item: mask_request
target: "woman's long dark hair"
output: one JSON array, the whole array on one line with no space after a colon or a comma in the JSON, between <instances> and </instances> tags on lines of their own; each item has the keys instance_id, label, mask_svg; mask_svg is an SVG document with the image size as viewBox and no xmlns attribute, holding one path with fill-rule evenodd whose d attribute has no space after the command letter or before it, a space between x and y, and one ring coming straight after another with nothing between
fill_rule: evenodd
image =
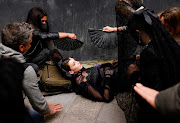
<instances>
[{"instance_id":1,"label":"woman's long dark hair","mask_svg":"<svg viewBox=\"0 0 180 123\"><path fill-rule=\"evenodd\" d=\"M26 22L32 24L33 25L35 29L40 29L42 32L41 19L45 16L47 16L47 14L42 8L38 7L35 7L31 9L28 14ZM49 29L48 22L46 22L47 24L47 28L46 32L49 32Z\"/></svg>"}]
</instances>

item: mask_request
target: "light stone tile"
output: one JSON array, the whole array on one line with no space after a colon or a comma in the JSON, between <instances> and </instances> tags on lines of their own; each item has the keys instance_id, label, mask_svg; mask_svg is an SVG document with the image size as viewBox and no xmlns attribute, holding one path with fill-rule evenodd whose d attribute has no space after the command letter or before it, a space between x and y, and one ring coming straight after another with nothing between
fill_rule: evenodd
<instances>
[{"instance_id":1,"label":"light stone tile","mask_svg":"<svg viewBox=\"0 0 180 123\"><path fill-rule=\"evenodd\" d=\"M96 122L94 123L107 123L105 122L96 120Z\"/></svg>"},{"instance_id":2,"label":"light stone tile","mask_svg":"<svg viewBox=\"0 0 180 123\"><path fill-rule=\"evenodd\" d=\"M118 105L116 99L115 98L109 103L112 104Z\"/></svg>"},{"instance_id":3,"label":"light stone tile","mask_svg":"<svg viewBox=\"0 0 180 123\"><path fill-rule=\"evenodd\" d=\"M94 119L88 119L81 117L79 117L74 115L66 114L64 118L61 123L95 123Z\"/></svg>"},{"instance_id":4,"label":"light stone tile","mask_svg":"<svg viewBox=\"0 0 180 123\"><path fill-rule=\"evenodd\" d=\"M46 115L45 118L45 123L52 123L50 122L54 123L58 123L61 122L65 115L67 111L68 111L74 100L77 96L75 93L64 93L66 94L62 94L46 97L45 97L47 101L51 104L57 103L61 103L63 105L63 109L62 111L57 113L53 115Z\"/></svg>"},{"instance_id":5,"label":"light stone tile","mask_svg":"<svg viewBox=\"0 0 180 123\"><path fill-rule=\"evenodd\" d=\"M49 96L45 97L47 101L51 104L58 103L60 103L64 106L63 109L66 113L67 111L73 102L74 100L77 96L75 93L65 93L61 94L52 96Z\"/></svg>"},{"instance_id":6,"label":"light stone tile","mask_svg":"<svg viewBox=\"0 0 180 123\"><path fill-rule=\"evenodd\" d=\"M44 123L60 123L60 122L63 118L65 114L65 112L63 111L56 113L52 115L45 115L44 119Z\"/></svg>"},{"instance_id":7,"label":"light stone tile","mask_svg":"<svg viewBox=\"0 0 180 123\"><path fill-rule=\"evenodd\" d=\"M126 121L124 113L119 107L117 104L109 103L104 103L101 109L97 118L98 121L101 121L107 123L126 123Z\"/></svg>"},{"instance_id":8,"label":"light stone tile","mask_svg":"<svg viewBox=\"0 0 180 123\"><path fill-rule=\"evenodd\" d=\"M73 115L84 118L91 119L96 119L97 116L103 104L103 102L95 102L88 99L81 97L83 96L78 96L74 101L72 105L68 111L67 114Z\"/></svg>"}]
</instances>

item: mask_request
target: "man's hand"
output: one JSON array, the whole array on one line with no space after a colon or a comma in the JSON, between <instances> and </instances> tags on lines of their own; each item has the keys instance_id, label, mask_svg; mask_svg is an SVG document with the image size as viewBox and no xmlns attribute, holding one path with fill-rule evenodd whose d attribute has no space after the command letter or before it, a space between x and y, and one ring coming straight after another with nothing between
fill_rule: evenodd
<instances>
[{"instance_id":1,"label":"man's hand","mask_svg":"<svg viewBox=\"0 0 180 123\"><path fill-rule=\"evenodd\" d=\"M47 102L50 108L50 113L48 114L54 114L54 113L62 111L63 105L60 105L60 103L53 104L49 104L49 102Z\"/></svg>"},{"instance_id":2,"label":"man's hand","mask_svg":"<svg viewBox=\"0 0 180 123\"><path fill-rule=\"evenodd\" d=\"M154 108L156 109L155 100L156 97L159 92L153 89L146 87L139 83L136 83L135 87L134 85L134 90L144 99Z\"/></svg>"}]
</instances>

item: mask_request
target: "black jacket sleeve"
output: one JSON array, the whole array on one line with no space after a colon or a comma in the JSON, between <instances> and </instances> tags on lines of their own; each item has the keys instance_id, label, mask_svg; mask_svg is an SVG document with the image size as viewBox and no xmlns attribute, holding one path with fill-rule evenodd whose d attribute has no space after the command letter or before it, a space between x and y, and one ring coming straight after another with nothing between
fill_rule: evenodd
<instances>
[{"instance_id":1,"label":"black jacket sleeve","mask_svg":"<svg viewBox=\"0 0 180 123\"><path fill-rule=\"evenodd\" d=\"M59 39L59 33L57 32L50 32L46 33L48 32L43 32L39 30L34 30L33 33L33 37L34 37L41 40L48 40Z\"/></svg>"},{"instance_id":2,"label":"black jacket sleeve","mask_svg":"<svg viewBox=\"0 0 180 123\"><path fill-rule=\"evenodd\" d=\"M156 96L155 103L156 106L158 111L162 113L161 114L165 116L171 118L171 116L174 120L174 118L178 118L180 121L180 83L179 83L174 86L162 91L160 91L160 93Z\"/></svg>"}]
</instances>

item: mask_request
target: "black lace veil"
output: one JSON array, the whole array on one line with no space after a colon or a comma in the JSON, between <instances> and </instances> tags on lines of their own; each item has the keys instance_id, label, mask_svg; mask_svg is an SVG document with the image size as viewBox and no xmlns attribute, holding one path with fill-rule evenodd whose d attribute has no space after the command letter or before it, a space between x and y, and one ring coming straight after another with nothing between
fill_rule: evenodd
<instances>
[{"instance_id":1,"label":"black lace veil","mask_svg":"<svg viewBox=\"0 0 180 123\"><path fill-rule=\"evenodd\" d=\"M166 82L164 82L165 88L169 87L179 82L179 78L177 74L179 73L180 69L180 48L176 41L173 38L161 23L160 19L157 16L153 11L143 6L141 0L116 0L116 5L117 25L118 27L123 25L127 25L127 30L122 32L118 32L118 39L119 37L118 45L119 71L122 72L127 67L125 61L121 61L120 59L132 55L136 48L139 43L139 37L136 31L137 30L142 30L146 32L149 36L151 38L151 42L157 54L157 55L161 60L163 69L161 71L164 75Z\"/></svg>"}]
</instances>

